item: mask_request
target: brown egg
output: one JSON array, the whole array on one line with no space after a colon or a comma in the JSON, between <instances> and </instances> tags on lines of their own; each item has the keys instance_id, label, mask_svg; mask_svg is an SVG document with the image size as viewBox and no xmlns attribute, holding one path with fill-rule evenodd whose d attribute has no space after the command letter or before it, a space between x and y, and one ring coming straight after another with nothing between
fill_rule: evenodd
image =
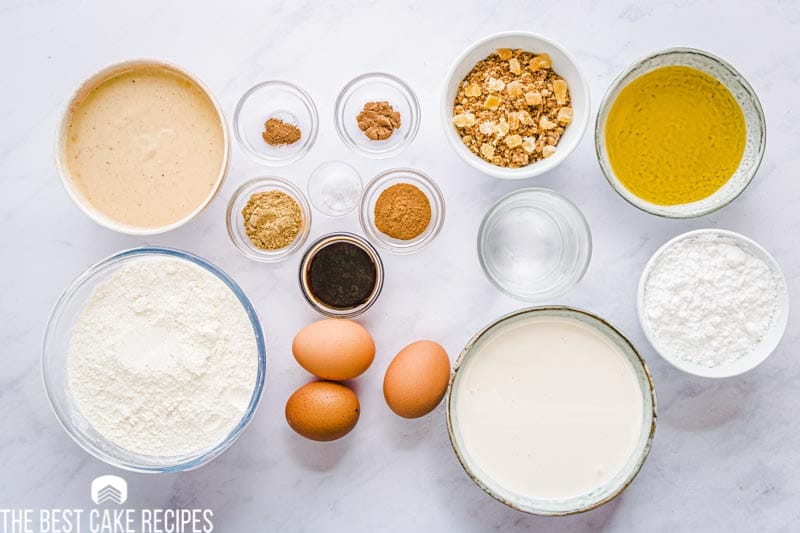
<instances>
[{"instance_id":1,"label":"brown egg","mask_svg":"<svg viewBox=\"0 0 800 533\"><path fill-rule=\"evenodd\" d=\"M355 426L359 418L360 406L356 394L349 388L339 383L328 381L316 381L304 385L293 393L286 402L285 415L288 423L297 433L309 439L319 441L331 441L342 437L351 431Z\"/></svg>"},{"instance_id":2,"label":"brown egg","mask_svg":"<svg viewBox=\"0 0 800 533\"><path fill-rule=\"evenodd\" d=\"M401 350L392 361L386 371L383 387L384 394L387 404L397 415L407 418L417 418L428 414L439 404L445 393L450 378L450 362L447 354L443 347L434 341L423 340L412 343Z\"/></svg>"},{"instance_id":3,"label":"brown egg","mask_svg":"<svg viewBox=\"0 0 800 533\"><path fill-rule=\"evenodd\" d=\"M298 332L292 343L292 351L296 360L304 369L322 379L340 381L352 379L363 373L372 363L375 353L375 344L369 332L362 326L354 321L343 319L325 319L310 324Z\"/></svg>"}]
</instances>

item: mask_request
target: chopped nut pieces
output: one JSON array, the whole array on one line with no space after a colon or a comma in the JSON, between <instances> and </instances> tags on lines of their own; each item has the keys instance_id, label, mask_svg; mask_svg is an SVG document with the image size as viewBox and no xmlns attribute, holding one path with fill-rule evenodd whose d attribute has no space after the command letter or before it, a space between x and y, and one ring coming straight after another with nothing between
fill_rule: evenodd
<instances>
[{"instance_id":1,"label":"chopped nut pieces","mask_svg":"<svg viewBox=\"0 0 800 533\"><path fill-rule=\"evenodd\" d=\"M553 71L550 57L546 54L536 55L522 50L498 49L495 53L478 63L460 84L454 103L453 124L458 130L463 142L472 152L495 165L514 168L523 166L553 155L561 136L574 117L567 83Z\"/></svg>"},{"instance_id":2,"label":"chopped nut pieces","mask_svg":"<svg viewBox=\"0 0 800 533\"><path fill-rule=\"evenodd\" d=\"M386 101L380 101L378 102L369 102L364 105L363 110L357 115L357 121L360 131L361 129L370 140L386 140L392 135L394 130L400 128L401 122L401 115Z\"/></svg>"}]
</instances>

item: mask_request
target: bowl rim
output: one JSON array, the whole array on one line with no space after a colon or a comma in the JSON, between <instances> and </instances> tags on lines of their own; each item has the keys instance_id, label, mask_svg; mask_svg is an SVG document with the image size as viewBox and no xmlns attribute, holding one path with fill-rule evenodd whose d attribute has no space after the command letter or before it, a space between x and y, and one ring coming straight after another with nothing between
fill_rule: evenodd
<instances>
[{"instance_id":1,"label":"bowl rim","mask_svg":"<svg viewBox=\"0 0 800 533\"><path fill-rule=\"evenodd\" d=\"M527 187L514 190L504 195L494 202L485 213L479 226L476 239L478 260L485 278L489 280L495 288L507 296L529 304L541 302L564 294L573 289L584 277L591 263L593 252L593 239L590 225L582 211L575 203L564 195L554 190L542 187ZM501 205L516 196L522 196L529 194L541 194L549 196L563 202L578 215L581 222L581 227L586 233L586 259L579 274L574 281L554 293L551 289L535 297L528 297L512 291L500 283L490 272L487 266L482 248L483 236L489 219L497 212Z\"/></svg>"},{"instance_id":2,"label":"bowl rim","mask_svg":"<svg viewBox=\"0 0 800 533\"><path fill-rule=\"evenodd\" d=\"M327 317L334 318L354 318L364 313L372 307L379 297L383 288L385 276L385 271L382 259L377 249L366 239L356 234L344 231L339 231L323 235L316 239L307 249L303 255L298 268L298 280L301 292L306 301L314 310ZM376 279L375 286L367 301L351 309L339 309L328 306L314 298L306 281L306 273L314 256L323 248L334 242L348 242L359 247L369 255L375 264L376 268Z\"/></svg>"},{"instance_id":3,"label":"bowl rim","mask_svg":"<svg viewBox=\"0 0 800 533\"><path fill-rule=\"evenodd\" d=\"M519 180L532 178L553 170L569 157L580 144L588 127L591 113L591 94L586 77L572 53L557 41L538 33L512 30L490 34L469 45L453 62L445 78L440 100L440 116L443 129L450 145L459 157L474 169L495 178L507 180ZM586 110L580 122L573 121L568 127L577 129L577 136L573 145L567 149L559 150L552 156L518 168L501 167L487 162L471 152L465 147L452 124L452 103L448 97L449 87L459 67L473 51L493 41L507 37L516 37L537 40L555 48L565 57L575 71L585 97L584 105Z\"/></svg>"},{"instance_id":4,"label":"bowl rim","mask_svg":"<svg viewBox=\"0 0 800 533\"><path fill-rule=\"evenodd\" d=\"M87 217L100 226L124 235L145 236L161 234L179 228L197 217L215 199L222 187L230 168L230 135L226 118L223 110L218 101L206 84L197 76L183 67L166 60L147 58L135 58L112 63L96 71L84 79L62 107L54 141L54 156L57 173L62 187L72 201ZM166 226L149 228L125 225L110 218L91 206L73 186L68 168L64 161L64 138L68 122L71 115L70 110L88 91L126 69L142 68L147 66L155 66L174 71L183 76L199 87L212 104L219 120L223 136L223 155L219 173L213 187L204 201L185 217Z\"/></svg>"},{"instance_id":5,"label":"bowl rim","mask_svg":"<svg viewBox=\"0 0 800 533\"><path fill-rule=\"evenodd\" d=\"M199 467L215 459L235 442L251 421L260 403L265 385L267 356L265 338L256 310L244 292L234 280L222 270L208 261L192 253L174 248L155 246L143 246L116 252L92 264L75 277L60 294L50 313L41 345L41 377L47 400L52 412L63 429L78 446L94 457L108 464L128 471L146 473L167 473L191 470ZM241 304L247 314L253 329L258 355L256 380L249 404L238 423L222 441L202 454L177 464L152 466L123 461L87 444L77 435L84 435L69 423L54 400L51 391L53 385L48 370L48 345L56 325L54 321L74 294L75 290L111 264L148 256L165 256L189 261L213 275L227 286Z\"/></svg>"},{"instance_id":6,"label":"bowl rim","mask_svg":"<svg viewBox=\"0 0 800 533\"><path fill-rule=\"evenodd\" d=\"M316 141L319 129L319 116L317 108L311 95L298 84L282 79L267 80L257 83L248 89L238 100L233 114L233 127L234 135L240 148L254 161L262 165L276 167L289 165L299 160L309 153ZM239 126L239 120L244 103L256 92L265 87L282 87L294 93L297 97L308 109L311 120L311 130L308 134L305 141L291 156L284 158L275 158L267 157L251 148L242 136Z\"/></svg>"},{"instance_id":7,"label":"bowl rim","mask_svg":"<svg viewBox=\"0 0 800 533\"><path fill-rule=\"evenodd\" d=\"M644 335L655 352L664 360L677 369L692 375L705 378L720 379L738 376L753 370L765 361L778 348L788 326L789 307L788 286L784 273L777 261L764 247L748 237L734 231L715 228L701 228L679 234L668 240L657 249L648 260L640 275L637 291L637 317ZM666 250L678 242L705 234L713 234L727 237L738 242L769 264L778 281L779 301L777 321L770 328L781 329L780 334L776 336L774 343L762 356L750 358L753 352L742 357L736 362L752 358L751 364L743 366L737 370L732 370L724 365L708 368L674 357L663 350L656 338L645 313L644 299L646 283L655 265Z\"/></svg>"},{"instance_id":8,"label":"bowl rim","mask_svg":"<svg viewBox=\"0 0 800 533\"><path fill-rule=\"evenodd\" d=\"M367 238L388 252L397 255L408 255L421 250L434 240L441 230L444 224L446 213L446 207L443 194L440 188L432 178L423 172L409 167L397 167L380 172L370 180L362 190L358 214L361 227ZM422 238L418 238L423 234L400 245L391 242L373 224L369 212L369 199L372 194L377 192L377 188L385 182L395 178L400 179L405 175L411 175L431 190L436 211L432 205L432 217L429 225L433 225L432 230Z\"/></svg>"},{"instance_id":9,"label":"bowl rim","mask_svg":"<svg viewBox=\"0 0 800 533\"><path fill-rule=\"evenodd\" d=\"M691 47L671 47L642 56L635 60L610 83L600 103L595 119L594 141L596 158L603 174L610 186L629 204L646 213L668 219L688 219L701 217L715 212L727 206L739 197L750 186L762 163L766 147L767 129L766 120L762 105L755 91L744 76L725 60L709 52ZM601 129L601 117L609 111L612 104L611 95L621 89L622 81L635 70L654 58L673 54L694 54L710 60L726 70L740 83L751 100L756 111L757 121L761 126L762 133L752 168L739 189L728 199L722 203L682 214L670 210L671 206L663 206L643 200L627 190L615 175L601 146L605 133ZM685 206L692 204L679 204Z\"/></svg>"},{"instance_id":10,"label":"bowl rim","mask_svg":"<svg viewBox=\"0 0 800 533\"><path fill-rule=\"evenodd\" d=\"M419 130L422 116L418 97L410 85L395 75L379 71L371 71L359 75L347 82L338 93L333 108L335 130L341 141L353 152L371 159L382 159L394 156L406 149L414 140ZM399 86L409 99L411 111L411 125L405 138L392 147L384 150L377 150L369 151L355 143L347 133L340 111L343 111L344 98L358 83L371 78L384 78Z\"/></svg>"},{"instance_id":11,"label":"bowl rim","mask_svg":"<svg viewBox=\"0 0 800 533\"><path fill-rule=\"evenodd\" d=\"M288 179L276 176L263 176L250 179L239 186L232 194L227 204L225 214L227 232L230 240L240 253L247 258L254 261L264 263L276 263L286 259L295 253L304 245L308 238L312 222L312 213L308 200L302 190ZM284 189L288 190L290 194L300 207L305 224L292 243L283 248L269 251L259 249L252 245L248 239L239 239L235 232L233 218L238 218L239 214L233 212L234 205L249 188L264 187L269 188L270 184L274 186L276 190Z\"/></svg>"},{"instance_id":12,"label":"bowl rim","mask_svg":"<svg viewBox=\"0 0 800 533\"><path fill-rule=\"evenodd\" d=\"M657 399L655 387L648 365L637 348L619 329L602 317L584 309L565 305L543 305L523 308L503 315L491 321L471 337L459 354L454 364L448 384L446 396L446 420L449 439L451 447L467 476L486 493L496 500L518 511L541 516L565 516L583 513L597 508L614 499L629 487L640 472L649 455L655 435L657 419ZM508 500L497 494L470 468L456 441L453 419L453 401L455 381L465 358L477 342L496 327L509 320L522 315L536 315L543 312L570 313L585 317L606 327L622 341L636 357L642 370L650 397L650 409L643 409L651 418L644 445L634 467L629 475L619 487L603 499L586 506L567 511L553 511L529 508ZM648 393L643 388L642 397Z\"/></svg>"}]
</instances>

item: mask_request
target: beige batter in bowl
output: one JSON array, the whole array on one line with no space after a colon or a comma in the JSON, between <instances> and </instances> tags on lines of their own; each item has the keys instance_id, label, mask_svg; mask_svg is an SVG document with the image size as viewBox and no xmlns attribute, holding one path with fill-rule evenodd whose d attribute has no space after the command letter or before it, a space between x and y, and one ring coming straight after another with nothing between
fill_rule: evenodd
<instances>
[{"instance_id":1,"label":"beige batter in bowl","mask_svg":"<svg viewBox=\"0 0 800 533\"><path fill-rule=\"evenodd\" d=\"M86 215L102 226L121 233L136 235L152 235L178 228L197 216L216 196L224 180L229 165L229 137L223 111L206 86L194 75L175 65L162 61L141 59L114 64L99 71L81 85L70 100L64 112L56 138L56 164L62 184L70 197Z\"/></svg>"}]
</instances>

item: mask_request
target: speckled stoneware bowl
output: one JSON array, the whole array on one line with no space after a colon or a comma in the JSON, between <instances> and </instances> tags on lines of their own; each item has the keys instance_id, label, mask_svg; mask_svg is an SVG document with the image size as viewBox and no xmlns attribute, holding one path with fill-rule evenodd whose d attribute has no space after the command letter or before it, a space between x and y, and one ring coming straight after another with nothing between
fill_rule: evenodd
<instances>
[{"instance_id":1,"label":"speckled stoneware bowl","mask_svg":"<svg viewBox=\"0 0 800 533\"><path fill-rule=\"evenodd\" d=\"M563 306L543 306L523 309L501 317L489 324L470 339L456 361L448 389L446 410L449 436L455 454L469 477L482 489L495 499L519 511L544 516L562 516L584 512L598 507L620 495L632 482L642 467L649 453L654 436L656 423L656 395L651 375L645 362L631 342L613 326L597 315L579 309ZM633 366L642 393L643 415L640 433L636 446L627 463L607 484L581 496L565 499L533 499L514 492L502 486L485 473L471 456L462 439L455 407L458 397L459 370L478 348L498 330L533 317L541 316L564 317L578 320L599 332L621 349Z\"/></svg>"},{"instance_id":2,"label":"speckled stoneware bowl","mask_svg":"<svg viewBox=\"0 0 800 533\"><path fill-rule=\"evenodd\" d=\"M766 123L761 105L754 91L747 81L729 64L716 56L700 50L689 48L672 48L652 54L636 62L618 77L611 85L600 105L596 122L595 133L596 154L602 170L612 188L629 203L646 212L668 218L691 218L708 214L724 207L740 195L753 179L760 165L766 145ZM701 71L713 77L728 88L744 114L746 129L745 147L741 162L732 177L712 195L699 201L676 205L660 205L652 203L633 194L619 180L611 168L605 142L605 127L610 109L621 91L634 80L658 68L675 65L690 67Z\"/></svg>"}]
</instances>

